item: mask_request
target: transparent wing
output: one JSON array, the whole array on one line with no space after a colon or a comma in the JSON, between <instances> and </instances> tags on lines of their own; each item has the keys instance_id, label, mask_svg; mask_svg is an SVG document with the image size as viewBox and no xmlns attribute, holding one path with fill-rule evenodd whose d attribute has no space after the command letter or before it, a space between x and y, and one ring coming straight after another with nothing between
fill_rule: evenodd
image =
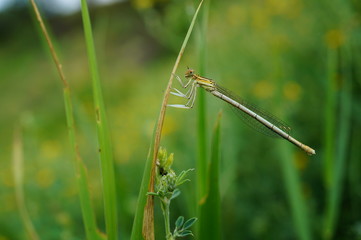
<instances>
[{"instance_id":1,"label":"transparent wing","mask_svg":"<svg viewBox=\"0 0 361 240\"><path fill-rule=\"evenodd\" d=\"M275 116L265 110L261 109L250 103L244 100L230 91L225 88L220 86L217 83L216 87L217 91L233 99L257 114L268 121L288 134L291 132L291 128L284 122ZM246 125L263 134L272 137L280 137L279 135L258 121L241 110L231 105L230 105L232 109L236 114L240 116L241 119Z\"/></svg>"}]
</instances>

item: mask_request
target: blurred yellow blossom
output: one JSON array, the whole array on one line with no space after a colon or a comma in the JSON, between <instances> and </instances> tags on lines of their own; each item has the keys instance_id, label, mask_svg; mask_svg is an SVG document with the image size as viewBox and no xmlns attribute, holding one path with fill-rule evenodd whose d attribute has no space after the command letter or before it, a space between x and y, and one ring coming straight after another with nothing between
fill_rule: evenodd
<instances>
[{"instance_id":1,"label":"blurred yellow blossom","mask_svg":"<svg viewBox=\"0 0 361 240\"><path fill-rule=\"evenodd\" d=\"M132 0L133 5L137 8L140 9L145 9L153 7L155 4L159 3L163 3L163 4L167 2L169 0Z\"/></svg>"},{"instance_id":2,"label":"blurred yellow blossom","mask_svg":"<svg viewBox=\"0 0 361 240\"><path fill-rule=\"evenodd\" d=\"M267 3L267 7L273 14L277 15L281 15L290 18L294 18L300 15L301 10L302 12L303 5L302 7L302 2L298 0L267 0L266 3Z\"/></svg>"},{"instance_id":3,"label":"blurred yellow blossom","mask_svg":"<svg viewBox=\"0 0 361 240\"><path fill-rule=\"evenodd\" d=\"M259 98L269 98L269 97L273 96L274 92L274 86L269 82L271 81L263 80L258 82L257 82L254 87L253 90L254 95L258 97Z\"/></svg>"},{"instance_id":4,"label":"blurred yellow blossom","mask_svg":"<svg viewBox=\"0 0 361 240\"><path fill-rule=\"evenodd\" d=\"M294 156L294 163L297 169L302 170L303 170L307 167L309 159L308 158L306 154L303 153L305 152L297 151Z\"/></svg>"},{"instance_id":5,"label":"blurred yellow blossom","mask_svg":"<svg viewBox=\"0 0 361 240\"><path fill-rule=\"evenodd\" d=\"M53 171L49 169L41 169L37 172L36 177L36 181L39 186L43 188L46 188L52 185L54 182L55 177Z\"/></svg>"},{"instance_id":6,"label":"blurred yellow blossom","mask_svg":"<svg viewBox=\"0 0 361 240\"><path fill-rule=\"evenodd\" d=\"M325 39L327 46L333 49L340 47L345 41L345 36L343 32L339 29L332 29L328 31L325 36Z\"/></svg>"},{"instance_id":7,"label":"blurred yellow blossom","mask_svg":"<svg viewBox=\"0 0 361 240\"><path fill-rule=\"evenodd\" d=\"M246 20L247 16L247 12L245 8L238 4L234 4L229 7L226 15L229 23L234 26L239 26L243 24Z\"/></svg>"},{"instance_id":8,"label":"blurred yellow blossom","mask_svg":"<svg viewBox=\"0 0 361 240\"><path fill-rule=\"evenodd\" d=\"M42 143L41 148L41 153L44 158L48 160L53 159L59 156L61 149L59 142L55 141L46 141Z\"/></svg>"},{"instance_id":9,"label":"blurred yellow blossom","mask_svg":"<svg viewBox=\"0 0 361 240\"><path fill-rule=\"evenodd\" d=\"M301 93L302 95L302 90L301 86L297 83L293 81L289 81L284 85L283 89L283 93L286 99L290 101L297 101L300 97Z\"/></svg>"},{"instance_id":10,"label":"blurred yellow blossom","mask_svg":"<svg viewBox=\"0 0 361 240\"><path fill-rule=\"evenodd\" d=\"M13 187L14 185L14 180L13 173L12 169L8 168L4 169L3 170L1 173L1 179L3 184L7 187Z\"/></svg>"},{"instance_id":11,"label":"blurred yellow blossom","mask_svg":"<svg viewBox=\"0 0 361 240\"><path fill-rule=\"evenodd\" d=\"M56 214L55 218L57 222L61 225L66 226L71 225L71 218L67 212L61 212L57 214Z\"/></svg>"},{"instance_id":12,"label":"blurred yellow blossom","mask_svg":"<svg viewBox=\"0 0 361 240\"><path fill-rule=\"evenodd\" d=\"M252 26L257 29L261 29L259 30L265 29L269 27L270 19L265 8L263 8L255 7L252 12L252 16L251 14L252 20Z\"/></svg>"},{"instance_id":13,"label":"blurred yellow blossom","mask_svg":"<svg viewBox=\"0 0 361 240\"><path fill-rule=\"evenodd\" d=\"M165 123L163 129L162 134L166 135L171 133L174 132L177 127L176 120L170 115L166 117Z\"/></svg>"}]
</instances>

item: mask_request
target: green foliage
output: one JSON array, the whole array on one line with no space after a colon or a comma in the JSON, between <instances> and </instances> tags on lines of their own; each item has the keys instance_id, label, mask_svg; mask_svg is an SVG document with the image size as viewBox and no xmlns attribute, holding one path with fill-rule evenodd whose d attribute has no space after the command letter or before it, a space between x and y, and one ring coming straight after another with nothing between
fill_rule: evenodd
<instances>
[{"instance_id":1,"label":"green foliage","mask_svg":"<svg viewBox=\"0 0 361 240\"><path fill-rule=\"evenodd\" d=\"M192 182L182 185L182 193L173 190L171 223L176 222L174 216L197 216L196 228L201 227L202 221L197 208L198 202L206 197L207 185L200 191L196 190L198 182L208 183L210 174L208 162L212 157L212 126L218 111L223 108L221 152L219 167L220 217L212 219L219 222L223 239L330 239L347 240L360 238L361 186L360 141L361 123L361 58L360 1L273 1L207 1L208 13L201 11L204 22L196 26L175 72L181 76L187 65L282 119L292 127L292 136L314 148L317 154L311 158L285 141L269 138L249 129L231 113L226 105L205 92L200 91L193 110L167 109L162 134L161 144L174 152L176 157L172 167L179 177L182 169L196 169L188 177ZM64 106L60 82L56 80L53 66L44 50L27 9L18 8L5 10L0 15L2 29L0 51L1 94L0 143L3 162L0 160L0 200L2 204L0 218L0 239L26 239L26 233L17 210L10 165L13 124L22 118L24 154L24 174L23 189L30 218L41 239L83 239L87 237L84 222L94 232L107 230L104 214L103 174L100 170L98 139L94 114L93 89L89 80L88 62L80 12L67 15L43 14L48 17L46 26L52 31L62 65L71 89L63 94L71 94L73 107L65 110L74 113L73 120L77 127L76 140L84 168L75 176L72 162L74 145L69 142ZM94 5L90 11L94 43L97 54L97 68L101 77L102 95L107 111L108 126L114 157L115 186L117 197L115 214L119 217L117 235L121 239L129 239L133 233L142 240L143 212L149 184L149 172L154 151L150 149L150 160L146 158L162 96L165 89L165 79L169 76L179 47L195 11L196 1L152 1L146 9L137 8L126 2L106 6ZM78 195L80 182L89 189L84 195L90 210L84 218ZM164 229L160 209L155 207L155 234L163 237ZM201 164L197 161L202 154L206 160ZM178 103L179 99L172 96L169 102ZM194 231L195 238L200 239L199 232Z\"/></svg>"},{"instance_id":2,"label":"green foliage","mask_svg":"<svg viewBox=\"0 0 361 240\"><path fill-rule=\"evenodd\" d=\"M176 221L174 233L171 233L170 226L170 207L171 201L180 195L180 189L176 188L190 179L185 179L187 173L194 169L190 169L183 171L177 176L171 167L173 160L173 153L168 156L166 149L160 148L158 155L156 179L155 188L156 192L149 192L148 195L156 196L160 199L162 212L163 212L164 219L166 232L166 240L173 240L179 237L184 237L189 235L193 235L189 228L194 224L197 219L196 218L192 218L188 220L184 223L184 217L180 216Z\"/></svg>"},{"instance_id":3,"label":"green foliage","mask_svg":"<svg viewBox=\"0 0 361 240\"><path fill-rule=\"evenodd\" d=\"M200 203L200 210L199 229L198 233L199 239L221 239L221 226L220 222L221 214L220 186L220 148L221 144L220 137L221 132L220 127L221 117L221 113L219 113L212 135L211 155L211 159L208 168L207 180L206 182L207 190L205 195Z\"/></svg>"},{"instance_id":4,"label":"green foliage","mask_svg":"<svg viewBox=\"0 0 361 240\"><path fill-rule=\"evenodd\" d=\"M103 100L101 86L99 76L95 50L93 37L91 23L86 0L81 0L82 12L82 18L84 27L85 41L87 49L89 63L91 74L93 88L94 106L99 148L102 177L102 187L104 195L104 210L107 236L109 240L113 240L117 239L118 231L117 206L118 202L117 199L115 179L113 155L108 123L106 117L104 101Z\"/></svg>"}]
</instances>

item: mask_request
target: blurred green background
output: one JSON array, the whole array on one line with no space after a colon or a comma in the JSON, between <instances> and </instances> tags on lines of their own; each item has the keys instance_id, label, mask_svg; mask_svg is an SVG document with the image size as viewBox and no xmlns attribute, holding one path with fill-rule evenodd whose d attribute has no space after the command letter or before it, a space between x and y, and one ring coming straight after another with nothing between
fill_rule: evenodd
<instances>
[{"instance_id":1,"label":"blurred green background","mask_svg":"<svg viewBox=\"0 0 361 240\"><path fill-rule=\"evenodd\" d=\"M309 156L286 141L265 136L250 129L221 101L207 93L206 100L209 137L219 110L223 111L221 134L221 168L222 234L224 239L299 239L290 205L284 158L291 163L299 177L312 239L322 239L330 200L336 195L334 235L331 239L361 239L361 95L361 2L356 0L340 1L285 0L231 1L211 1L206 39L206 75L244 98L273 113L292 126L292 136L316 150L316 156ZM12 5L4 1L4 7L0 13L0 85L1 92L0 143L0 240L15 239L26 239L15 198L12 170L12 143L14 126L21 125L23 133L24 155L24 184L26 204L35 227L42 239L85 239L75 180L75 173L70 151L61 86L53 63L27 1L15 1ZM113 142L117 184L120 237L129 240L144 165L163 95L171 70L196 6L197 2L189 0L136 0L89 5L105 104ZM91 83L80 12L75 9L61 8L44 1L38 1L57 49L72 92L80 152L87 166L92 197L99 225L104 229L103 206ZM196 136L197 102L193 110L168 108L161 145L175 154L174 168L178 171L195 167L197 141ZM181 187L182 195L172 203L172 219L181 214L187 218L195 216L195 171L190 174L193 181ZM196 26L176 74L183 76L187 66L198 70L199 66L199 26ZM158 239L163 239L163 223L157 206L156 211L156 228ZM170 103L183 103L182 98L170 97ZM330 179L336 179L336 185L330 184Z\"/></svg>"}]
</instances>

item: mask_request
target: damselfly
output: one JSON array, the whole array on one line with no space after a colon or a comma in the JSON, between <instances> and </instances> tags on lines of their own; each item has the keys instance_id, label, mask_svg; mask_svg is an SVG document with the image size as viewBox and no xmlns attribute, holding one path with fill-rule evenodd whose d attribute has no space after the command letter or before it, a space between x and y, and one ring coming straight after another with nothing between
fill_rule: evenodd
<instances>
[{"instance_id":1,"label":"damselfly","mask_svg":"<svg viewBox=\"0 0 361 240\"><path fill-rule=\"evenodd\" d=\"M228 90L220 86L214 81L196 74L193 69L188 69L185 74L185 77L188 81L184 84L182 80L179 76L175 76L182 86L184 88L189 90L185 94L175 88L173 88L175 92L170 92L174 95L188 99L185 105L177 104L167 105L169 106L179 108L192 108L195 101L198 87L201 87L215 96L230 104L235 108L246 118L248 118L249 125L262 131L272 133L285 139L292 143L311 155L315 154L315 150L293 138L289 133L290 129L288 126L269 113L254 106L245 101Z\"/></svg>"}]
</instances>

